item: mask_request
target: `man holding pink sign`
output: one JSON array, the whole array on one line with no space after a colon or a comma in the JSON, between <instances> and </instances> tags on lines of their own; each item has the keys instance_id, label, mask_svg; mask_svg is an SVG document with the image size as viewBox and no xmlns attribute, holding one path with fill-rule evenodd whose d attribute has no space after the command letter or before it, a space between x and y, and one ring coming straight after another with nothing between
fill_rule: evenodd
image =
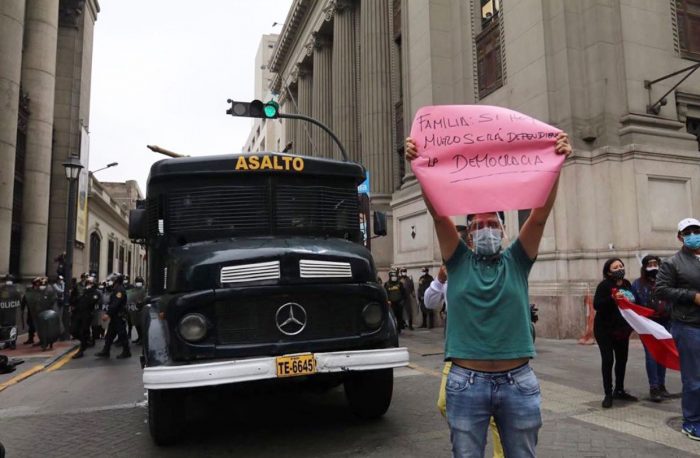
<instances>
[{"instance_id":1,"label":"man holding pink sign","mask_svg":"<svg viewBox=\"0 0 700 458\"><path fill-rule=\"evenodd\" d=\"M528 275L537 255L544 229L555 200L559 174L564 161L572 152L567 135L555 128L520 113L499 107L469 105L423 107L416 113L410 137L406 139L406 155L421 186L426 205L433 218L442 256L450 279L446 297L450 307L445 340L445 359L452 362L446 385L446 407L454 457L483 456L489 419L494 416L506 456L534 458L538 432L541 424L539 385L528 360L536 355L531 333L528 293ZM516 240L505 249L501 248L504 230L498 210L532 209ZM468 214L467 228L470 248L461 240L450 216Z\"/></svg>"}]
</instances>

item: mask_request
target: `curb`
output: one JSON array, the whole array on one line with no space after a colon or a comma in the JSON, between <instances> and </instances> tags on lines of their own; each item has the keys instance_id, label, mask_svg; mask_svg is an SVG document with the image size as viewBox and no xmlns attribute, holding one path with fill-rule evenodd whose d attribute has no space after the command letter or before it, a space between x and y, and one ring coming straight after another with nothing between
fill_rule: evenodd
<instances>
[{"instance_id":1,"label":"curb","mask_svg":"<svg viewBox=\"0 0 700 458\"><path fill-rule=\"evenodd\" d=\"M0 392L11 386L16 384L34 375L47 369L78 348L80 344L74 344L61 352L42 363L38 364L27 370L20 373L14 377L0 384Z\"/></svg>"}]
</instances>

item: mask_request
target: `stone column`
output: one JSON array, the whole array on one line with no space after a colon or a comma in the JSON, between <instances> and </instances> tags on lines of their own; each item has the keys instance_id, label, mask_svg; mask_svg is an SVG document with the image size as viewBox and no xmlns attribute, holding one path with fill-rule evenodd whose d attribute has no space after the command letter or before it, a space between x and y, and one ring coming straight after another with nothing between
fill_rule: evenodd
<instances>
[{"instance_id":1,"label":"stone column","mask_svg":"<svg viewBox=\"0 0 700 458\"><path fill-rule=\"evenodd\" d=\"M334 131L346 148L350 160L357 162L361 161L358 139L357 94L357 75L356 68L357 64L356 49L355 20L356 11L352 2L348 1L338 1L336 7L333 29L332 77L333 127ZM333 157L340 158L337 154Z\"/></svg>"},{"instance_id":2,"label":"stone column","mask_svg":"<svg viewBox=\"0 0 700 458\"><path fill-rule=\"evenodd\" d=\"M22 215L22 236L20 262L20 273L23 278L44 275L46 265L51 172L56 58L59 0L27 0L26 5L25 30L26 45L24 49L22 67L22 78L23 86L31 101L27 132L24 192Z\"/></svg>"},{"instance_id":3,"label":"stone column","mask_svg":"<svg viewBox=\"0 0 700 458\"><path fill-rule=\"evenodd\" d=\"M313 42L313 73L312 117L329 127L333 129L332 108L332 43L329 37L314 33ZM316 126L311 127L313 146L319 157L333 158L336 148L335 143L327 132Z\"/></svg>"},{"instance_id":4,"label":"stone column","mask_svg":"<svg viewBox=\"0 0 700 458\"><path fill-rule=\"evenodd\" d=\"M298 80L297 85L298 97L297 101L298 107L298 113L308 116L312 116L312 75L310 69L306 66L298 66ZM313 156L313 150L311 140L311 126L308 122L298 121L296 124L296 129L295 138L297 142L295 149L299 154Z\"/></svg>"},{"instance_id":5,"label":"stone column","mask_svg":"<svg viewBox=\"0 0 700 458\"><path fill-rule=\"evenodd\" d=\"M291 143L292 147L289 152L297 151L298 145L296 139L296 127L297 121L289 119L283 119L284 129L284 143L281 148L286 148L287 145ZM284 89L285 95L285 99L282 112L284 113L297 114L296 104L296 97L293 88L286 86Z\"/></svg>"},{"instance_id":6,"label":"stone column","mask_svg":"<svg viewBox=\"0 0 700 458\"><path fill-rule=\"evenodd\" d=\"M370 172L370 184L373 197L389 198L394 189L392 167L393 161L392 130L391 67L390 52L391 40L389 26L389 1L369 1L362 3L360 10L360 84L361 140L362 162Z\"/></svg>"},{"instance_id":7,"label":"stone column","mask_svg":"<svg viewBox=\"0 0 700 458\"><path fill-rule=\"evenodd\" d=\"M20 85L23 33L25 9L25 0L5 0L0 3L0 165L0 275L7 273L9 269L15 165L18 112Z\"/></svg>"}]
</instances>

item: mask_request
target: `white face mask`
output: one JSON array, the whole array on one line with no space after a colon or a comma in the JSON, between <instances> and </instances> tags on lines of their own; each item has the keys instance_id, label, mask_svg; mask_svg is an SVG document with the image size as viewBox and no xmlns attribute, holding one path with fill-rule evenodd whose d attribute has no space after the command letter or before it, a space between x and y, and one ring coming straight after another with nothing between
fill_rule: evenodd
<instances>
[{"instance_id":1,"label":"white face mask","mask_svg":"<svg viewBox=\"0 0 700 458\"><path fill-rule=\"evenodd\" d=\"M107 281L106 284L109 288L110 287L113 285L113 281L109 280L111 281Z\"/></svg>"},{"instance_id":2,"label":"white face mask","mask_svg":"<svg viewBox=\"0 0 700 458\"><path fill-rule=\"evenodd\" d=\"M472 237L474 249L474 252L479 255L486 256L490 256L496 254L500 249L503 236L503 232L499 229L486 227L481 229L477 229L472 233Z\"/></svg>"},{"instance_id":3,"label":"white face mask","mask_svg":"<svg viewBox=\"0 0 700 458\"><path fill-rule=\"evenodd\" d=\"M39 289L43 291L44 290L46 289L46 285L41 285L40 284Z\"/></svg>"},{"instance_id":4,"label":"white face mask","mask_svg":"<svg viewBox=\"0 0 700 458\"><path fill-rule=\"evenodd\" d=\"M138 287L142 287L143 285L143 283L139 282L135 283L135 286Z\"/></svg>"},{"instance_id":5,"label":"white face mask","mask_svg":"<svg viewBox=\"0 0 700 458\"><path fill-rule=\"evenodd\" d=\"M4 283L8 286L14 285L13 284L13 282L11 281L7 281Z\"/></svg>"}]
</instances>

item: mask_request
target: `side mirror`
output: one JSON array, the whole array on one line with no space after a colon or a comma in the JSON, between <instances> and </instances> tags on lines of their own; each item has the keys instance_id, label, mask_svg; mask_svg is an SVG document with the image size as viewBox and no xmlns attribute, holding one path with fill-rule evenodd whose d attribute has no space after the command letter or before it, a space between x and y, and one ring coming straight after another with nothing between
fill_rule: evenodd
<instances>
[{"instance_id":1,"label":"side mirror","mask_svg":"<svg viewBox=\"0 0 700 458\"><path fill-rule=\"evenodd\" d=\"M373 229L374 235L379 236L387 236L387 228L386 215L382 212L377 212L375 211L373 215Z\"/></svg>"},{"instance_id":2,"label":"side mirror","mask_svg":"<svg viewBox=\"0 0 700 458\"><path fill-rule=\"evenodd\" d=\"M141 208L138 208L130 210L129 221L129 239L137 241L144 241L147 237L147 218L146 209Z\"/></svg>"}]
</instances>

